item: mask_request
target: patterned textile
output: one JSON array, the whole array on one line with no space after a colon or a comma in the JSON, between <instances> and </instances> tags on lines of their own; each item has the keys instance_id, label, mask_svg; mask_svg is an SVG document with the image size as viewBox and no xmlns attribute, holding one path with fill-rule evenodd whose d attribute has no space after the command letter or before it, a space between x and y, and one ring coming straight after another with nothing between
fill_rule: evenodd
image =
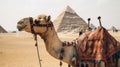
<instances>
[{"instance_id":1,"label":"patterned textile","mask_svg":"<svg viewBox=\"0 0 120 67\"><path fill-rule=\"evenodd\" d=\"M108 62L110 58L114 58L112 57L119 58L120 56L120 44L115 38L110 35L106 29L102 27L99 27L95 30L89 31L84 33L80 36L79 37L77 40L78 46L78 60L85 61L91 61L100 63L99 62L101 61Z\"/></svg>"}]
</instances>

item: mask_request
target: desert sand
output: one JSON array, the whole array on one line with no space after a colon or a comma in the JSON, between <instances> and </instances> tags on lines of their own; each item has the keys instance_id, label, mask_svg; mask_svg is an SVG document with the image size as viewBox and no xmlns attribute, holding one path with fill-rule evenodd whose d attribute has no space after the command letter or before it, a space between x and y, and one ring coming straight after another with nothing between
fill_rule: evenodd
<instances>
[{"instance_id":1,"label":"desert sand","mask_svg":"<svg viewBox=\"0 0 120 67\"><path fill-rule=\"evenodd\" d=\"M37 55L37 51L35 46L35 42L32 34L20 32L16 33L0 33L0 67L39 67L39 64ZM39 40L38 44L39 46L40 56L42 60L42 67L59 67L59 60L56 59L49 55L46 50L43 40L38 36L38 42ZM59 33L58 35L62 41L71 41L77 38L78 36L78 34L69 34ZM109 33L114 37L119 41L120 41L120 32L115 33L111 32ZM67 64L65 63L64 62L62 67L67 67Z\"/></svg>"}]
</instances>

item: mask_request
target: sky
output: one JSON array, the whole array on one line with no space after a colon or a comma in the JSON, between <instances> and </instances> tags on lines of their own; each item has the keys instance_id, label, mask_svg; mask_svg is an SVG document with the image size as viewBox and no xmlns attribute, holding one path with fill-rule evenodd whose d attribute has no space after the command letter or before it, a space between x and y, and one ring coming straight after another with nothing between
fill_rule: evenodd
<instances>
[{"instance_id":1,"label":"sky","mask_svg":"<svg viewBox=\"0 0 120 67\"><path fill-rule=\"evenodd\" d=\"M115 26L115 27L120 29L120 0L0 0L0 25L6 29L8 31L17 31L17 30L16 26L18 21L23 18L28 17L35 17L40 14L52 15L51 16L53 22L57 17L68 5L82 18L87 22L87 19L90 18L91 18L91 23L95 25L96 26L100 25L99 24L97 18L99 16L103 17L101 18L102 24L105 28L111 28L111 26Z\"/></svg>"}]
</instances>

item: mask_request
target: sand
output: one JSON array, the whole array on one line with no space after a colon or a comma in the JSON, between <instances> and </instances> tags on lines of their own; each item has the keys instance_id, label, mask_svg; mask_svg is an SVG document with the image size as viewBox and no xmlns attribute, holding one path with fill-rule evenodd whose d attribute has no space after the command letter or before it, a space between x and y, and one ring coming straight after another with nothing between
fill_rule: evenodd
<instances>
[{"instance_id":1,"label":"sand","mask_svg":"<svg viewBox=\"0 0 120 67\"><path fill-rule=\"evenodd\" d=\"M21 33L0 33L0 67L39 67L38 57L37 56L37 52L36 48L34 44L35 44L34 37L33 39L32 34L27 33L23 33L23 32ZM56 59L49 55L46 50L43 40L39 37L38 38L38 42L39 40L38 45L39 43L40 56L42 60L41 63L42 63L42 67L59 67L59 60ZM59 33L59 36L62 41L66 40L67 41L71 41L77 38L78 36L78 34L65 34ZM112 36L114 36L119 42L120 40L120 32L115 33L111 32L110 32ZM62 67L67 67L67 64L65 63L64 62Z\"/></svg>"}]
</instances>

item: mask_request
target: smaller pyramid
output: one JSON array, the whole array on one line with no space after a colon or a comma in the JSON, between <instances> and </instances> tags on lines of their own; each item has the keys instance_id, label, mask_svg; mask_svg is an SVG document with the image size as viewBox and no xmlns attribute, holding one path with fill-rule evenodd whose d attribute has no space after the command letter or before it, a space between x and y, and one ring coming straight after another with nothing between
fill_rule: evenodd
<instances>
[{"instance_id":1,"label":"smaller pyramid","mask_svg":"<svg viewBox=\"0 0 120 67\"><path fill-rule=\"evenodd\" d=\"M110 30L112 30L114 32L118 32L118 29L114 26L112 26Z\"/></svg>"},{"instance_id":2,"label":"smaller pyramid","mask_svg":"<svg viewBox=\"0 0 120 67\"><path fill-rule=\"evenodd\" d=\"M91 22L90 26L93 30L94 29L96 28Z\"/></svg>"},{"instance_id":3,"label":"smaller pyramid","mask_svg":"<svg viewBox=\"0 0 120 67\"><path fill-rule=\"evenodd\" d=\"M0 24L0 33L7 33L7 32Z\"/></svg>"},{"instance_id":4,"label":"smaller pyramid","mask_svg":"<svg viewBox=\"0 0 120 67\"><path fill-rule=\"evenodd\" d=\"M69 6L67 6L60 14L54 21L55 28L57 32L79 32L80 29L84 30L83 29L85 30L87 26L87 24L75 11Z\"/></svg>"},{"instance_id":5,"label":"smaller pyramid","mask_svg":"<svg viewBox=\"0 0 120 67\"><path fill-rule=\"evenodd\" d=\"M114 25L113 27L112 25L111 30L117 30L117 29Z\"/></svg>"}]
</instances>

